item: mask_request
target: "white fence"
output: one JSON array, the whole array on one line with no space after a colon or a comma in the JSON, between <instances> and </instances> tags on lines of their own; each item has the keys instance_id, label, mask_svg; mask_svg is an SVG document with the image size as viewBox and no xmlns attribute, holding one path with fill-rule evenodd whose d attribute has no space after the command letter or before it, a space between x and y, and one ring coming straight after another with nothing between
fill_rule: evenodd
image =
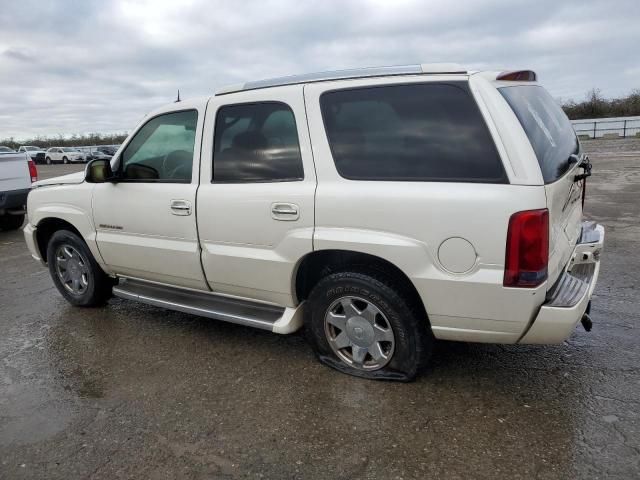
<instances>
[{"instance_id":1,"label":"white fence","mask_svg":"<svg viewBox=\"0 0 640 480\"><path fill-rule=\"evenodd\" d=\"M576 133L584 138L619 137L627 137L640 135L640 116L632 117L619 117L611 118L589 119L571 120Z\"/></svg>"}]
</instances>

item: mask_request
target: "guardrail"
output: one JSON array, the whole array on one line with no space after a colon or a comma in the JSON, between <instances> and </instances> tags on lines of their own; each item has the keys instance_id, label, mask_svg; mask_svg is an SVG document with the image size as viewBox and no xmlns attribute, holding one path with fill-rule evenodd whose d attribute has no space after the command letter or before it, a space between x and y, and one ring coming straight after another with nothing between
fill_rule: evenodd
<instances>
[{"instance_id":1,"label":"guardrail","mask_svg":"<svg viewBox=\"0 0 640 480\"><path fill-rule=\"evenodd\" d=\"M573 127L580 138L600 138L604 137L608 138L640 136L640 117L622 117L618 118L608 118L588 120L572 120Z\"/></svg>"}]
</instances>

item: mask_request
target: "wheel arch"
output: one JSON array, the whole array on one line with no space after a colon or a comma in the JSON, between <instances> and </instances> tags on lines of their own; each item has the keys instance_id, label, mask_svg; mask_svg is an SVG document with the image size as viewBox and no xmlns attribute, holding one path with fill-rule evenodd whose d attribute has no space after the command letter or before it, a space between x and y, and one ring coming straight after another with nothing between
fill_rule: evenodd
<instances>
[{"instance_id":1,"label":"wheel arch","mask_svg":"<svg viewBox=\"0 0 640 480\"><path fill-rule=\"evenodd\" d=\"M312 289L321 279L330 274L351 269L362 271L363 270L375 271L389 276L396 284L400 285L424 316L428 319L426 306L412 281L404 271L391 262L381 257L371 254L352 250L334 249L314 250L301 258L295 271L293 290L297 302L301 302L307 299Z\"/></svg>"},{"instance_id":2,"label":"wheel arch","mask_svg":"<svg viewBox=\"0 0 640 480\"><path fill-rule=\"evenodd\" d=\"M46 217L38 222L36 232L36 237L38 249L43 262L47 263L47 246L51 238L56 231L63 230L68 230L78 235L81 239L85 239L79 230L75 226L69 222L60 218L54 217Z\"/></svg>"}]
</instances>

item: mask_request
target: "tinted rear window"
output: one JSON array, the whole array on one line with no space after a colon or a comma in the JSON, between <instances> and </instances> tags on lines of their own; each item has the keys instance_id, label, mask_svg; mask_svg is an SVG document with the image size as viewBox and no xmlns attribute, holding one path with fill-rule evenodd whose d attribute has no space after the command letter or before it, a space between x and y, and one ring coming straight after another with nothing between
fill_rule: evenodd
<instances>
[{"instance_id":1,"label":"tinted rear window","mask_svg":"<svg viewBox=\"0 0 640 480\"><path fill-rule=\"evenodd\" d=\"M466 83L452 84L427 83L371 87L327 92L321 96L321 109L333 157L339 174L347 179L368 180L479 182L504 183L506 178L499 156L478 108L467 89Z\"/></svg>"},{"instance_id":2,"label":"tinted rear window","mask_svg":"<svg viewBox=\"0 0 640 480\"><path fill-rule=\"evenodd\" d=\"M277 182L303 180L304 174L294 113L287 105L277 102L230 105L221 107L217 113L214 139L213 182L226 183Z\"/></svg>"},{"instance_id":3,"label":"tinted rear window","mask_svg":"<svg viewBox=\"0 0 640 480\"><path fill-rule=\"evenodd\" d=\"M551 183L563 175L569 168L569 155L579 152L579 143L571 123L559 105L553 99L545 89L540 86L531 85L499 88L500 92L511 107L522 125L537 157L545 183Z\"/></svg>"}]
</instances>

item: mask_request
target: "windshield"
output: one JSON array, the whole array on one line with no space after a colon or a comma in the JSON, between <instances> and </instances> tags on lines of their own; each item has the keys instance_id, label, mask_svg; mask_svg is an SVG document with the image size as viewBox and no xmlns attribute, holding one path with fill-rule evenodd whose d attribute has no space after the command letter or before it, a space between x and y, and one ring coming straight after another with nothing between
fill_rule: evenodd
<instances>
[{"instance_id":1,"label":"windshield","mask_svg":"<svg viewBox=\"0 0 640 480\"><path fill-rule=\"evenodd\" d=\"M68 147L63 148L63 151L66 152L77 152L78 150L74 148Z\"/></svg>"},{"instance_id":2,"label":"windshield","mask_svg":"<svg viewBox=\"0 0 640 480\"><path fill-rule=\"evenodd\" d=\"M27 151L36 151L40 149L38 147L30 146L24 146L26 147L22 147Z\"/></svg>"},{"instance_id":3,"label":"windshield","mask_svg":"<svg viewBox=\"0 0 640 480\"><path fill-rule=\"evenodd\" d=\"M579 143L570 121L561 108L553 99L545 89L538 85L505 87L498 89L513 110L521 124L530 142L537 157L545 183L552 183L564 174L570 167L569 158L571 154L579 153Z\"/></svg>"}]
</instances>

